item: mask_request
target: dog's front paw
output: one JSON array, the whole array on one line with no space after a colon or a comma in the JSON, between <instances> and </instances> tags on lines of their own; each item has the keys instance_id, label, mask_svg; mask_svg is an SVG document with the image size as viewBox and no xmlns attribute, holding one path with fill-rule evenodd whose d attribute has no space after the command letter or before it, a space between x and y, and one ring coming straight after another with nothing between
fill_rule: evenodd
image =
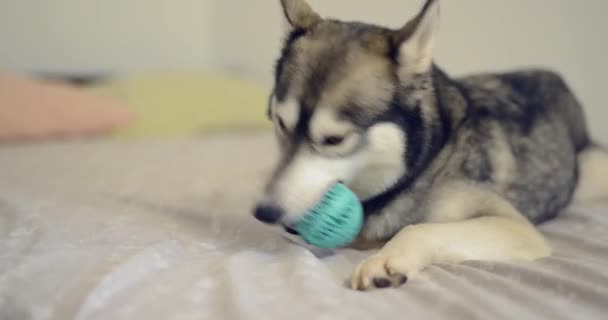
<instances>
[{"instance_id":1,"label":"dog's front paw","mask_svg":"<svg viewBox=\"0 0 608 320\"><path fill-rule=\"evenodd\" d=\"M408 279L416 275L420 269L420 265L404 255L385 253L381 252L366 259L356 268L351 280L351 288L358 290L370 290L376 288L383 288L398 287L406 283Z\"/></svg>"}]
</instances>

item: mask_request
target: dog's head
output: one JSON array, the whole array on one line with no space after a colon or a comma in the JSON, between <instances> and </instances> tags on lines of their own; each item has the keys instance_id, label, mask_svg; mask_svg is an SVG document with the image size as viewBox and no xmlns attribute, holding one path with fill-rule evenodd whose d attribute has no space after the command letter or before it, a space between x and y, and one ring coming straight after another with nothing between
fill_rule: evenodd
<instances>
[{"instance_id":1,"label":"dog's head","mask_svg":"<svg viewBox=\"0 0 608 320\"><path fill-rule=\"evenodd\" d=\"M310 208L316 204L330 187L339 182L345 183L364 201L384 192L408 172L416 157L426 117L432 115L427 111L434 103L430 78L434 37L438 26L439 1L429 0L417 16L400 29L395 30L362 23L344 22L322 18L303 0L282 0L287 29L284 47L276 66L275 88L270 98L268 114L274 125L281 152L281 158L254 211L256 218L266 223L290 227Z\"/></svg>"}]
</instances>

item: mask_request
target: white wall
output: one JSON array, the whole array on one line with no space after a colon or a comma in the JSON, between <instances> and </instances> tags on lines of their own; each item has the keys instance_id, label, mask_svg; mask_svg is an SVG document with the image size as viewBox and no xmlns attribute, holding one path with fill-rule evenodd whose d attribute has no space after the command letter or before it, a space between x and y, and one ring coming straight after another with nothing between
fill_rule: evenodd
<instances>
[{"instance_id":1,"label":"white wall","mask_svg":"<svg viewBox=\"0 0 608 320\"><path fill-rule=\"evenodd\" d=\"M271 78L272 65L278 53L280 32L280 13L277 0L116 0L93 1L72 0L0 0L0 66L19 70L106 71L125 71L167 68L199 68L208 67L235 70L269 83ZM500 70L529 66L547 66L558 70L566 76L587 108L594 133L608 143L608 127L603 123L608 117L608 107L604 101L604 74L608 73L608 65L604 60L608 55L608 37L604 34L608 27L608 19L603 18L608 10L608 0L443 0L443 19L436 60L449 72L456 75L479 71ZM372 22L397 27L415 12L423 0L308 0L322 15Z\"/></svg>"},{"instance_id":2,"label":"white wall","mask_svg":"<svg viewBox=\"0 0 608 320\"><path fill-rule=\"evenodd\" d=\"M86 71L124 71L179 67L201 67L212 63L216 51L210 38L212 28L211 19L217 11L212 9L216 0L24 0L0 0L0 66L20 70L81 72Z\"/></svg>"}]
</instances>

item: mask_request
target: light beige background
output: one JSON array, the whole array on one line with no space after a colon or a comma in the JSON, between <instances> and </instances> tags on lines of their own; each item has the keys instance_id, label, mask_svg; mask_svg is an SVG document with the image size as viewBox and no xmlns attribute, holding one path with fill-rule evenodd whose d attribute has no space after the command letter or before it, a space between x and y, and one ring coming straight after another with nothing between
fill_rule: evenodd
<instances>
[{"instance_id":1,"label":"light beige background","mask_svg":"<svg viewBox=\"0 0 608 320\"><path fill-rule=\"evenodd\" d=\"M115 0L93 1L71 0L0 0L0 67L25 71L120 72L165 69L218 69L236 71L270 84L272 64L278 52L280 19L277 0ZM587 109L593 132L603 141L608 143L608 127L604 123L608 117L608 107L604 101L608 51L607 21L608 1L599 0L443 0L443 19L436 61L454 76L478 71L501 70L530 66L544 66L559 70L567 77ZM406 21L421 4L422 0L309 0L321 14L346 19L357 19L396 27Z\"/></svg>"}]
</instances>

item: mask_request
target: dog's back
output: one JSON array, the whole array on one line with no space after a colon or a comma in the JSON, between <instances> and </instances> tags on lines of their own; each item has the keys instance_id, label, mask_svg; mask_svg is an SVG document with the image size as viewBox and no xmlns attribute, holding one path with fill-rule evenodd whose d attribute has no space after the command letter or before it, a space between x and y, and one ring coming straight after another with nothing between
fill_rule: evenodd
<instances>
[{"instance_id":1,"label":"dog's back","mask_svg":"<svg viewBox=\"0 0 608 320\"><path fill-rule=\"evenodd\" d=\"M478 75L459 79L460 88L467 102L467 115L458 133L460 162L450 164L460 166L460 172L468 177L481 182L490 181L497 191L510 201L533 222L541 222L552 217L569 204L577 183L577 154L590 144L582 109L571 91L559 75L548 71L532 70L490 75Z\"/></svg>"}]
</instances>

